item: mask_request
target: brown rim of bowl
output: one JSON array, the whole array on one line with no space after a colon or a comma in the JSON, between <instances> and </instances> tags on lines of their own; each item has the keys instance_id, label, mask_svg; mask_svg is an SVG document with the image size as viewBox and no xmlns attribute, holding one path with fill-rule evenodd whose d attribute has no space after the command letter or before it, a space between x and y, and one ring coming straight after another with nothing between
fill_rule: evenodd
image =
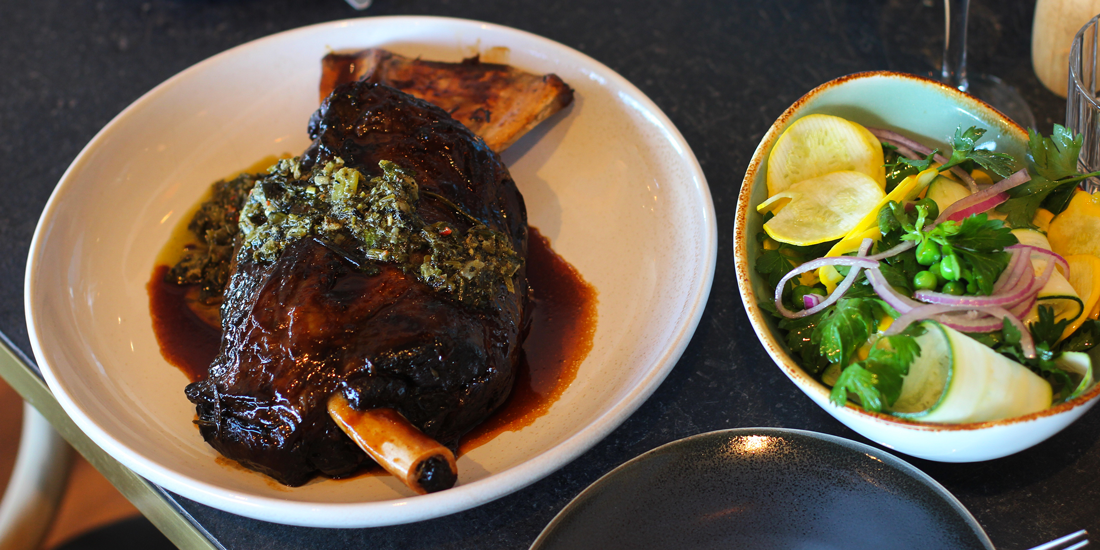
<instances>
[{"instance_id":1,"label":"brown rim of bowl","mask_svg":"<svg viewBox=\"0 0 1100 550\"><path fill-rule=\"evenodd\" d=\"M734 236L734 264L740 294L747 313L759 340L776 363L793 382L806 392L814 392L827 400L830 391L819 381L805 372L789 353L785 344L776 339L756 301L751 285L751 265L748 258L747 239L756 237L746 233L753 181L762 162L780 133L807 103L820 93L850 81L878 77L898 78L916 81L936 88L974 110L986 110L1010 132L1019 136L1026 143L1026 132L1022 127L988 104L940 82L915 75L886 71L873 71L852 74L835 79L816 87L794 102L771 126L759 143L748 166L739 193L735 216ZM844 408L852 413L882 423L923 431L968 431L1028 422L1057 415L1091 402L1100 395L1100 382L1085 393L1074 399L1028 415L993 421L952 424L943 424L904 419L881 413L868 412L848 401Z\"/></svg>"}]
</instances>

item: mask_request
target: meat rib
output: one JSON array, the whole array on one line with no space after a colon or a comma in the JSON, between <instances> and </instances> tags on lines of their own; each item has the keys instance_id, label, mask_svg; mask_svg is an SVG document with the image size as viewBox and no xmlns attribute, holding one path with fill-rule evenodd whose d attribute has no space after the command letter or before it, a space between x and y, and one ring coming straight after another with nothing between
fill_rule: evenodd
<instances>
[{"instance_id":1,"label":"meat rib","mask_svg":"<svg viewBox=\"0 0 1100 550\"><path fill-rule=\"evenodd\" d=\"M326 405L332 395L342 395L354 410L393 409L430 438L454 448L461 436L489 416L510 394L527 324L527 289L525 264L506 283L493 286L486 303L474 306L431 286L395 264L367 259L365 254L317 236L306 236L288 244L273 262L260 261L247 254L237 254L222 308L223 343L206 379L187 386L187 396L196 404L201 435L221 453L288 485L301 485L319 473L333 477L348 476L370 460L327 414ZM380 161L390 161L410 173L421 190L418 213L428 223L442 222L460 232L472 227L471 218L506 236L521 259L527 257L526 213L521 196L498 156L442 109L385 86L356 81L339 87L311 119L309 129L314 141L301 160L303 171L339 158L369 179L380 175Z\"/></svg>"},{"instance_id":2,"label":"meat rib","mask_svg":"<svg viewBox=\"0 0 1100 550\"><path fill-rule=\"evenodd\" d=\"M477 56L458 63L452 63L408 58L383 49L374 48L350 53L330 53L323 58L320 94L322 101L339 84L360 80L388 85L441 107L483 139L493 151L501 152L542 121L570 104L573 98L573 91L556 74L534 75L503 64L481 63Z\"/></svg>"}]
</instances>

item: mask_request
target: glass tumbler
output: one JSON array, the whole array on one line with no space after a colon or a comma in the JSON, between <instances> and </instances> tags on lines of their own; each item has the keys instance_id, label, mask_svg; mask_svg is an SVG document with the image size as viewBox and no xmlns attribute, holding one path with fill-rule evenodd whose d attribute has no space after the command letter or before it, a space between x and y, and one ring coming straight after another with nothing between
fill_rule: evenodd
<instances>
[{"instance_id":1,"label":"glass tumbler","mask_svg":"<svg viewBox=\"0 0 1100 550\"><path fill-rule=\"evenodd\" d=\"M1066 127L1083 136L1083 144L1078 162L1082 172L1091 172L1100 170L1100 101L1097 94L1100 77L1098 73L1098 29L1100 25L1100 14L1090 20L1078 31L1071 45L1069 61L1067 100ZM1100 188L1100 178L1090 178L1081 183L1081 187L1090 192L1097 192Z\"/></svg>"}]
</instances>

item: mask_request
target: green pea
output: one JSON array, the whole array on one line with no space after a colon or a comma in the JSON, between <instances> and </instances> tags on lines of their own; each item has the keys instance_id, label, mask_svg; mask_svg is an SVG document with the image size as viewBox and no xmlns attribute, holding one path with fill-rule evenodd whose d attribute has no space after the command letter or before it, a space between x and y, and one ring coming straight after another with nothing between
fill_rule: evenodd
<instances>
[{"instance_id":1,"label":"green pea","mask_svg":"<svg viewBox=\"0 0 1100 550\"><path fill-rule=\"evenodd\" d=\"M914 203L918 207L923 206L926 210L926 214L925 218L928 223L934 220L939 216L938 204L933 199L925 198Z\"/></svg>"},{"instance_id":2,"label":"green pea","mask_svg":"<svg viewBox=\"0 0 1100 550\"><path fill-rule=\"evenodd\" d=\"M940 266L940 273L945 281L959 281L961 274L961 268L958 257L954 253L943 256Z\"/></svg>"},{"instance_id":3,"label":"green pea","mask_svg":"<svg viewBox=\"0 0 1100 550\"><path fill-rule=\"evenodd\" d=\"M942 292L948 294L957 296L961 296L965 293L965 289L963 284L959 282L955 281L950 281L945 283L942 289Z\"/></svg>"},{"instance_id":4,"label":"green pea","mask_svg":"<svg viewBox=\"0 0 1100 550\"><path fill-rule=\"evenodd\" d=\"M919 290L932 290L936 288L939 282L937 276L930 271L920 271L914 275L913 283L915 288Z\"/></svg>"},{"instance_id":5,"label":"green pea","mask_svg":"<svg viewBox=\"0 0 1100 550\"><path fill-rule=\"evenodd\" d=\"M937 262L928 267L930 268L927 270L937 277L937 286L946 281L942 274L940 270L942 262Z\"/></svg>"},{"instance_id":6,"label":"green pea","mask_svg":"<svg viewBox=\"0 0 1100 550\"><path fill-rule=\"evenodd\" d=\"M917 262L921 265L926 266L930 266L941 260L941 253L940 246L936 243L930 240L924 240L917 246L916 253Z\"/></svg>"}]
</instances>

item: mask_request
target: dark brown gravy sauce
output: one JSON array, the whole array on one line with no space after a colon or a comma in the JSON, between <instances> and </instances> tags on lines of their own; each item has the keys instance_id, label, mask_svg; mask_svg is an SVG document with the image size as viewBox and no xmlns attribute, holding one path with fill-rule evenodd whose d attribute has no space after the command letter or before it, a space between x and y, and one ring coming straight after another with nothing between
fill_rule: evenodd
<instances>
[{"instance_id":1,"label":"dark brown gravy sauce","mask_svg":"<svg viewBox=\"0 0 1100 550\"><path fill-rule=\"evenodd\" d=\"M595 288L584 280L576 269L553 251L547 238L532 226L529 230L527 274L533 298L532 326L523 346L525 358L518 367L516 381L511 396L497 412L463 438L460 445L460 453L465 453L491 440L501 433L522 429L544 415L574 379L578 368L591 349L597 322L597 293ZM167 265L158 265L147 285L154 330L164 358L184 372L192 382L206 377L208 367L218 353L221 332L201 320L187 305L188 288L164 282Z\"/></svg>"}]
</instances>

